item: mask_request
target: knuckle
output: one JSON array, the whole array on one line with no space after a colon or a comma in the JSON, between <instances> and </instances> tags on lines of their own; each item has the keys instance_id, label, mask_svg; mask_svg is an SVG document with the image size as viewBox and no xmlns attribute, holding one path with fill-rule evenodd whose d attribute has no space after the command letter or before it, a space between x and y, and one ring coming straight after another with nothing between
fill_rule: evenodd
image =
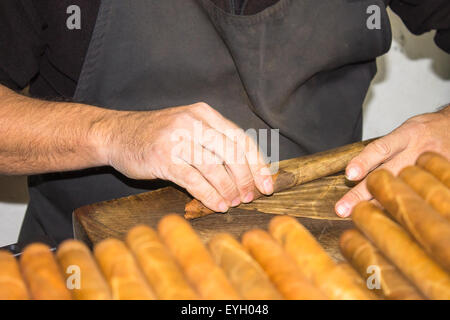
<instances>
[{"instance_id":1,"label":"knuckle","mask_svg":"<svg viewBox=\"0 0 450 320\"><path fill-rule=\"evenodd\" d=\"M202 190L201 194L202 194L203 201L201 201L207 204L214 205L215 205L219 203L221 199L220 198L212 187L209 188L205 190Z\"/></svg>"},{"instance_id":2,"label":"knuckle","mask_svg":"<svg viewBox=\"0 0 450 320\"><path fill-rule=\"evenodd\" d=\"M230 179L225 180L225 179L220 182L219 183L219 190L217 190L227 198L227 199L232 200L233 200L236 195L237 197L237 193L235 187L231 182Z\"/></svg>"},{"instance_id":3,"label":"knuckle","mask_svg":"<svg viewBox=\"0 0 450 320\"><path fill-rule=\"evenodd\" d=\"M358 188L353 188L348 194L349 199L353 200L354 202L358 202L364 200L364 197L362 193Z\"/></svg>"},{"instance_id":4,"label":"knuckle","mask_svg":"<svg viewBox=\"0 0 450 320\"><path fill-rule=\"evenodd\" d=\"M253 177L246 175L237 181L239 190L242 194L247 194L248 192L253 191L255 187L253 179Z\"/></svg>"},{"instance_id":5,"label":"knuckle","mask_svg":"<svg viewBox=\"0 0 450 320\"><path fill-rule=\"evenodd\" d=\"M207 103L203 102L199 102L195 104L194 103L193 108L194 110L202 112L209 111L212 109Z\"/></svg>"},{"instance_id":6,"label":"knuckle","mask_svg":"<svg viewBox=\"0 0 450 320\"><path fill-rule=\"evenodd\" d=\"M391 148L389 144L387 143L382 139L378 139L372 143L372 147L374 151L383 156L388 156L391 152Z\"/></svg>"}]
</instances>

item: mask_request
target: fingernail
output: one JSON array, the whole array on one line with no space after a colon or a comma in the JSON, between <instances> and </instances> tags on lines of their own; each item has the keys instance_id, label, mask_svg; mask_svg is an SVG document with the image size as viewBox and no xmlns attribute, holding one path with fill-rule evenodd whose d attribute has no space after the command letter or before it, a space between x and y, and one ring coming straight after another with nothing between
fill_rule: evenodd
<instances>
[{"instance_id":1,"label":"fingernail","mask_svg":"<svg viewBox=\"0 0 450 320\"><path fill-rule=\"evenodd\" d=\"M347 171L346 176L348 180L355 180L359 179L361 172L360 168L355 166L352 166L347 169Z\"/></svg>"},{"instance_id":2,"label":"fingernail","mask_svg":"<svg viewBox=\"0 0 450 320\"><path fill-rule=\"evenodd\" d=\"M235 198L232 202L232 206L234 207L237 206L241 203L241 201L239 197Z\"/></svg>"},{"instance_id":3,"label":"fingernail","mask_svg":"<svg viewBox=\"0 0 450 320\"><path fill-rule=\"evenodd\" d=\"M219 205L219 208L220 212L224 212L224 213L228 211L228 207L226 203L222 201Z\"/></svg>"},{"instance_id":4,"label":"fingernail","mask_svg":"<svg viewBox=\"0 0 450 320\"><path fill-rule=\"evenodd\" d=\"M273 183L271 178L267 178L269 179L265 179L264 183L263 186L264 184L264 189L266 194L272 194L274 190L273 189Z\"/></svg>"},{"instance_id":5,"label":"fingernail","mask_svg":"<svg viewBox=\"0 0 450 320\"><path fill-rule=\"evenodd\" d=\"M252 201L254 197L254 196L253 192L249 192L245 197L243 202L246 203L248 203Z\"/></svg>"},{"instance_id":6,"label":"fingernail","mask_svg":"<svg viewBox=\"0 0 450 320\"><path fill-rule=\"evenodd\" d=\"M337 205L336 210L339 216L344 217L348 217L350 213L350 206L346 203L344 202Z\"/></svg>"}]
</instances>

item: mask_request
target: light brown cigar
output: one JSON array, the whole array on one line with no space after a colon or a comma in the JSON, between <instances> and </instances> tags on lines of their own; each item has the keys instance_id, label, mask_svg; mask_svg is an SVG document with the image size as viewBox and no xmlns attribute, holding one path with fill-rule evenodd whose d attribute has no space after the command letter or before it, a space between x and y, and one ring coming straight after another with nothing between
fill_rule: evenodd
<instances>
[{"instance_id":1,"label":"light brown cigar","mask_svg":"<svg viewBox=\"0 0 450 320\"><path fill-rule=\"evenodd\" d=\"M353 281L357 286L361 288L361 290L367 291L368 290L366 282L360 275L348 262L344 261L338 263L338 267L342 269ZM384 298L376 292L373 293L377 294L378 299L379 298Z\"/></svg>"},{"instance_id":2,"label":"light brown cigar","mask_svg":"<svg viewBox=\"0 0 450 320\"><path fill-rule=\"evenodd\" d=\"M54 256L47 245L39 243L35 243L26 247L20 259L20 265L25 281L28 285L29 291L32 299L41 300L71 300L71 294L67 288L63 276Z\"/></svg>"},{"instance_id":3,"label":"light brown cigar","mask_svg":"<svg viewBox=\"0 0 450 320\"><path fill-rule=\"evenodd\" d=\"M396 223L390 219L378 208L369 202L364 201L358 204L353 211L352 218L355 224L394 265L421 291L424 296L433 299L450 299L450 276L437 263L433 261L417 243Z\"/></svg>"},{"instance_id":4,"label":"light brown cigar","mask_svg":"<svg viewBox=\"0 0 450 320\"><path fill-rule=\"evenodd\" d=\"M413 235L413 236L432 257L442 264L443 267L450 271L450 223L429 205L404 182L400 179L395 177L387 170L377 170L369 175L367 182L368 188L372 194L395 219L398 222Z\"/></svg>"},{"instance_id":5,"label":"light brown cigar","mask_svg":"<svg viewBox=\"0 0 450 320\"><path fill-rule=\"evenodd\" d=\"M243 235L242 242L244 246L251 254L255 259L260 264L277 288L286 299L295 300L321 300L329 298L310 282L298 267L295 262L267 232L259 229L255 229L247 232Z\"/></svg>"},{"instance_id":6,"label":"light brown cigar","mask_svg":"<svg viewBox=\"0 0 450 320\"><path fill-rule=\"evenodd\" d=\"M73 240L67 240L59 246L56 256L67 282L70 282L73 288L69 288L75 300L107 300L111 299L111 294L109 288L90 251L83 243ZM73 277L78 273L80 278Z\"/></svg>"},{"instance_id":7,"label":"light brown cigar","mask_svg":"<svg viewBox=\"0 0 450 320\"><path fill-rule=\"evenodd\" d=\"M0 300L25 300L29 299L29 295L27 290L26 285L23 279L17 262L13 255L6 251L0 249Z\"/></svg>"},{"instance_id":8,"label":"light brown cigar","mask_svg":"<svg viewBox=\"0 0 450 320\"><path fill-rule=\"evenodd\" d=\"M418 291L398 270L396 267L386 260L376 248L357 230L349 230L344 232L340 239L340 248L345 258L347 259L366 281L377 271L369 270L373 266L379 270L379 289L376 288L372 289L390 300L422 300L423 296Z\"/></svg>"},{"instance_id":9,"label":"light brown cigar","mask_svg":"<svg viewBox=\"0 0 450 320\"><path fill-rule=\"evenodd\" d=\"M279 172L272 176L274 184L274 193L279 192L304 183L339 172L344 170L349 161L359 154L364 148L368 144L374 140L374 139L347 145L330 150L307 156L286 160L279 163ZM194 219L214 213L199 201L194 199L185 206L185 219ZM256 190L254 200L263 195Z\"/></svg>"},{"instance_id":10,"label":"light brown cigar","mask_svg":"<svg viewBox=\"0 0 450 320\"><path fill-rule=\"evenodd\" d=\"M361 290L361 288L355 284L352 278L340 268L337 266L307 229L294 218L286 216L280 216L272 219L269 225L270 234L281 244L284 249L294 260L303 273L308 279L331 299L341 300L345 299L347 300L376 299L377 297L366 290Z\"/></svg>"},{"instance_id":11,"label":"light brown cigar","mask_svg":"<svg viewBox=\"0 0 450 320\"><path fill-rule=\"evenodd\" d=\"M420 156L417 160L416 164L420 167L424 169L429 172L450 189L450 162L444 157L438 154L431 152L426 152Z\"/></svg>"},{"instance_id":12,"label":"light brown cigar","mask_svg":"<svg viewBox=\"0 0 450 320\"><path fill-rule=\"evenodd\" d=\"M267 275L261 267L250 255L240 243L229 234L222 233L214 236L209 243L209 248L218 265L223 269L233 285L244 299L255 300L275 300L282 299L281 295L276 289L269 279Z\"/></svg>"},{"instance_id":13,"label":"light brown cigar","mask_svg":"<svg viewBox=\"0 0 450 320\"><path fill-rule=\"evenodd\" d=\"M94 254L101 269L110 287L112 294L112 298L116 300L150 300L155 298L154 294L146 281L133 256L122 241L113 238L104 240L96 245L94 249Z\"/></svg>"},{"instance_id":14,"label":"light brown cigar","mask_svg":"<svg viewBox=\"0 0 450 320\"><path fill-rule=\"evenodd\" d=\"M178 215L170 214L161 219L158 225L158 231L163 241L170 250L177 261L181 266L190 283L195 286L202 299L212 300L240 299L239 295L233 287L222 270L218 267L198 236L187 221Z\"/></svg>"},{"instance_id":15,"label":"light brown cigar","mask_svg":"<svg viewBox=\"0 0 450 320\"><path fill-rule=\"evenodd\" d=\"M438 212L448 220L450 220L450 189L448 188L441 182L431 174L424 170L416 166L409 166L400 171L399 177L404 181Z\"/></svg>"},{"instance_id":16,"label":"light brown cigar","mask_svg":"<svg viewBox=\"0 0 450 320\"><path fill-rule=\"evenodd\" d=\"M170 253L160 240L156 232L148 226L140 225L130 230L127 235L126 242L129 247L135 256L144 274L154 290L159 299L170 300L189 300L198 299L198 296L190 286Z\"/></svg>"}]
</instances>

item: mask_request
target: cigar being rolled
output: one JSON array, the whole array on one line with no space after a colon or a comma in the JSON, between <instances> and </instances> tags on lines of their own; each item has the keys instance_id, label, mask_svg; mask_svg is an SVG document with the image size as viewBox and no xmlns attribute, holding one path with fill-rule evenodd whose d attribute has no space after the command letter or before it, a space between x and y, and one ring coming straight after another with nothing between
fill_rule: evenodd
<instances>
[{"instance_id":1,"label":"cigar being rolled","mask_svg":"<svg viewBox=\"0 0 450 320\"><path fill-rule=\"evenodd\" d=\"M440 155L433 152L426 152L419 157L416 162L417 165L422 168L429 172L433 175L445 185L450 189L450 163L447 159Z\"/></svg>"},{"instance_id":2,"label":"cigar being rolled","mask_svg":"<svg viewBox=\"0 0 450 320\"><path fill-rule=\"evenodd\" d=\"M274 187L274 193L279 192L304 183L309 182L322 177L337 173L344 170L349 161L361 152L373 139L364 141L358 142L311 155L301 157L282 161L279 163L280 171L272 176ZM194 219L215 213L196 199L194 199L185 205L185 219ZM254 200L262 196L258 190L254 190Z\"/></svg>"},{"instance_id":3,"label":"cigar being rolled","mask_svg":"<svg viewBox=\"0 0 450 320\"><path fill-rule=\"evenodd\" d=\"M282 299L282 297L259 264L255 261L240 243L230 235L225 233L221 233L214 236L209 243L209 248L217 264L223 269L233 285L244 299L255 300L275 300Z\"/></svg>"},{"instance_id":4,"label":"cigar being rolled","mask_svg":"<svg viewBox=\"0 0 450 320\"><path fill-rule=\"evenodd\" d=\"M81 242L74 240L67 240L58 247L56 256L65 276L67 282L72 280L72 288L70 288L74 299L79 300L107 300L111 299L111 295L110 290L89 249ZM75 277L78 272L79 278Z\"/></svg>"},{"instance_id":5,"label":"cigar being rolled","mask_svg":"<svg viewBox=\"0 0 450 320\"><path fill-rule=\"evenodd\" d=\"M283 216L279 216L272 219L269 225L270 234L281 244L284 249L295 261L302 272L310 281L330 298L338 300L347 300L376 299L377 297L368 290L362 290L360 286L356 285L353 279L346 273L332 260L310 232L293 217Z\"/></svg>"},{"instance_id":6,"label":"cigar being rolled","mask_svg":"<svg viewBox=\"0 0 450 320\"><path fill-rule=\"evenodd\" d=\"M431 256L439 262L445 269L450 270L450 222L437 212L428 204L404 182L401 179L394 177L389 171L381 169L370 174L367 181L368 189L372 194L395 219L399 223L410 232L413 236Z\"/></svg>"},{"instance_id":7,"label":"cigar being rolled","mask_svg":"<svg viewBox=\"0 0 450 320\"><path fill-rule=\"evenodd\" d=\"M54 256L47 245L39 243L35 243L26 247L20 259L20 265L25 281L28 285L29 290L32 299L39 300L72 300L71 294L67 288L63 276Z\"/></svg>"},{"instance_id":8,"label":"cigar being rolled","mask_svg":"<svg viewBox=\"0 0 450 320\"><path fill-rule=\"evenodd\" d=\"M183 270L189 281L196 289L202 299L212 300L240 299L240 296L230 283L222 269L219 268L206 248L199 237L185 219L175 214L170 214L161 219L158 225L158 232L161 238Z\"/></svg>"},{"instance_id":9,"label":"cigar being rolled","mask_svg":"<svg viewBox=\"0 0 450 320\"><path fill-rule=\"evenodd\" d=\"M340 239L340 247L344 256L353 266L366 281L373 275L373 272L378 272L379 277L378 281L380 288L374 288L373 291L379 291L385 298L393 300L420 300L424 298L418 291L398 270L394 265L387 261L375 247L357 230L349 230L344 232ZM371 267L376 268L372 272Z\"/></svg>"},{"instance_id":10,"label":"cigar being rolled","mask_svg":"<svg viewBox=\"0 0 450 320\"><path fill-rule=\"evenodd\" d=\"M102 241L95 246L94 250L94 254L101 269L110 287L113 299L118 300L151 300L156 297L150 287L147 283L133 256L122 241L110 238Z\"/></svg>"},{"instance_id":11,"label":"cigar being rolled","mask_svg":"<svg viewBox=\"0 0 450 320\"><path fill-rule=\"evenodd\" d=\"M286 299L293 300L322 300L328 298L321 290L313 285L305 276L292 258L285 253L282 247L266 232L260 229L256 229L247 232L243 235L242 242L244 246L251 254L255 259L260 264L277 288Z\"/></svg>"},{"instance_id":12,"label":"cigar being rolled","mask_svg":"<svg viewBox=\"0 0 450 320\"><path fill-rule=\"evenodd\" d=\"M198 299L198 296L188 283L176 262L159 238L156 232L151 228L145 225L141 225L135 227L128 232L126 239L127 244L135 256L144 274L154 290L159 299L168 300L189 300Z\"/></svg>"},{"instance_id":13,"label":"cigar being rolled","mask_svg":"<svg viewBox=\"0 0 450 320\"><path fill-rule=\"evenodd\" d=\"M355 224L388 259L419 289L424 296L433 299L442 299L446 300L450 299L450 276L441 266L431 259L419 245L396 223L389 218L377 207L372 203L364 201L358 204L354 209L352 214L352 218Z\"/></svg>"},{"instance_id":14,"label":"cigar being rolled","mask_svg":"<svg viewBox=\"0 0 450 320\"><path fill-rule=\"evenodd\" d=\"M360 274L347 262L343 261L338 263L338 265L351 279L352 277L353 282L363 290L368 290L366 281L362 278ZM377 294L379 292L375 292L378 296L379 297L383 298L382 296Z\"/></svg>"},{"instance_id":15,"label":"cigar being rolled","mask_svg":"<svg viewBox=\"0 0 450 320\"><path fill-rule=\"evenodd\" d=\"M8 252L0 249L0 300L25 300L29 299L29 296L27 288L20 271L19 266L14 256Z\"/></svg>"},{"instance_id":16,"label":"cigar being rolled","mask_svg":"<svg viewBox=\"0 0 450 320\"><path fill-rule=\"evenodd\" d=\"M399 173L399 177L404 181L417 193L439 213L448 220L450 220L450 189L448 188L440 181L431 174L424 170L416 166L408 166Z\"/></svg>"}]
</instances>

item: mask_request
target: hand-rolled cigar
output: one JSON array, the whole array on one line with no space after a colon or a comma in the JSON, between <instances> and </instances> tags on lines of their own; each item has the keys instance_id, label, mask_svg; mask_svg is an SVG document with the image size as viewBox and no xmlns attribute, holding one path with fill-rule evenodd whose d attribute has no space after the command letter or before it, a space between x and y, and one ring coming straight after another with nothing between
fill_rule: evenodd
<instances>
[{"instance_id":1,"label":"hand-rolled cigar","mask_svg":"<svg viewBox=\"0 0 450 320\"><path fill-rule=\"evenodd\" d=\"M126 239L127 244L135 256L143 272L159 299L168 300L191 300L198 299L198 296L188 283L176 262L159 238L156 232L151 228L145 225L141 225L135 227L128 232Z\"/></svg>"},{"instance_id":2,"label":"hand-rolled cigar","mask_svg":"<svg viewBox=\"0 0 450 320\"><path fill-rule=\"evenodd\" d=\"M28 285L29 291L32 299L39 300L72 300L71 294L67 288L63 276L54 256L47 245L39 243L35 243L26 247L20 259L20 265L25 281Z\"/></svg>"},{"instance_id":3,"label":"hand-rolled cigar","mask_svg":"<svg viewBox=\"0 0 450 320\"><path fill-rule=\"evenodd\" d=\"M367 284L366 282L361 276L348 262L344 261L338 263L338 267L342 269L347 275L348 277L352 278L353 282L359 287L363 290L365 291L370 290L367 288ZM378 298L384 298L376 292L374 292L376 293Z\"/></svg>"},{"instance_id":4,"label":"hand-rolled cigar","mask_svg":"<svg viewBox=\"0 0 450 320\"><path fill-rule=\"evenodd\" d=\"M394 265L387 261L375 247L357 230L348 230L342 234L340 241L340 247L344 257L345 257L366 281L372 276L374 271L369 269L375 267L379 272L379 289L375 288L371 289L391 300L421 300L424 298L418 291L399 271Z\"/></svg>"},{"instance_id":5,"label":"hand-rolled cigar","mask_svg":"<svg viewBox=\"0 0 450 320\"><path fill-rule=\"evenodd\" d=\"M58 247L56 256L67 282L72 281L70 290L74 299L79 300L107 300L111 299L111 294L108 286L89 249L81 242L74 240L67 240Z\"/></svg>"},{"instance_id":6,"label":"hand-rolled cigar","mask_svg":"<svg viewBox=\"0 0 450 320\"><path fill-rule=\"evenodd\" d=\"M417 159L416 164L420 167L424 169L429 172L450 189L450 162L444 157L440 155L433 152L426 152Z\"/></svg>"},{"instance_id":7,"label":"hand-rolled cigar","mask_svg":"<svg viewBox=\"0 0 450 320\"><path fill-rule=\"evenodd\" d=\"M29 299L29 296L27 288L20 271L19 266L14 256L8 252L0 249L0 300L25 300Z\"/></svg>"},{"instance_id":8,"label":"hand-rolled cigar","mask_svg":"<svg viewBox=\"0 0 450 320\"><path fill-rule=\"evenodd\" d=\"M280 171L272 176L274 183L274 193L279 192L304 183L339 172L344 170L349 161L359 154L364 148L368 144L374 139L347 145L330 150L307 156L286 160L279 163ZM185 219L193 219L215 213L205 206L199 201L194 199L185 206ZM254 200L263 195L256 189Z\"/></svg>"},{"instance_id":9,"label":"hand-rolled cigar","mask_svg":"<svg viewBox=\"0 0 450 320\"><path fill-rule=\"evenodd\" d=\"M399 173L399 177L404 181L417 193L438 212L448 220L450 220L450 189L448 188L441 182L431 174L424 170L416 166L408 166Z\"/></svg>"},{"instance_id":10,"label":"hand-rolled cigar","mask_svg":"<svg viewBox=\"0 0 450 320\"><path fill-rule=\"evenodd\" d=\"M321 291L311 283L302 272L295 262L271 236L266 232L256 228L245 233L242 238L242 242L244 246L262 267L284 298L291 300L323 300L329 298Z\"/></svg>"},{"instance_id":11,"label":"hand-rolled cigar","mask_svg":"<svg viewBox=\"0 0 450 320\"><path fill-rule=\"evenodd\" d=\"M385 256L419 289L424 296L433 299L442 299L446 300L450 299L450 276L444 269L429 257L425 252L400 226L385 215L380 209L370 202L365 201L358 204L354 209L352 214L352 218L355 224L381 252Z\"/></svg>"},{"instance_id":12,"label":"hand-rolled cigar","mask_svg":"<svg viewBox=\"0 0 450 320\"><path fill-rule=\"evenodd\" d=\"M241 299L239 295L233 287L222 270L218 267L198 236L187 221L180 216L172 214L161 219L158 225L158 231L161 238L182 268L190 283L195 287L202 299L213 300Z\"/></svg>"},{"instance_id":13,"label":"hand-rolled cigar","mask_svg":"<svg viewBox=\"0 0 450 320\"><path fill-rule=\"evenodd\" d=\"M221 233L214 236L209 243L209 248L217 264L223 269L233 285L244 299L255 300L278 300L283 298L269 279L267 275L261 267L251 256L239 242L230 235L225 233Z\"/></svg>"},{"instance_id":14,"label":"hand-rolled cigar","mask_svg":"<svg viewBox=\"0 0 450 320\"><path fill-rule=\"evenodd\" d=\"M147 283L133 256L122 241L110 238L102 241L95 246L94 250L94 254L99 265L110 287L113 300L151 300L156 297L150 287Z\"/></svg>"},{"instance_id":15,"label":"hand-rolled cigar","mask_svg":"<svg viewBox=\"0 0 450 320\"><path fill-rule=\"evenodd\" d=\"M326 294L329 298L339 300L347 300L376 299L377 297L367 290L363 290L332 260L310 232L293 217L283 216L279 216L272 219L269 225L270 234L278 241L287 253L291 256L308 280Z\"/></svg>"},{"instance_id":16,"label":"hand-rolled cigar","mask_svg":"<svg viewBox=\"0 0 450 320\"><path fill-rule=\"evenodd\" d=\"M399 223L410 232L413 236L431 256L439 262L445 269L450 270L450 223L429 205L404 182L401 179L394 177L389 171L381 169L370 174L367 181L368 189L372 194L395 219Z\"/></svg>"}]
</instances>

